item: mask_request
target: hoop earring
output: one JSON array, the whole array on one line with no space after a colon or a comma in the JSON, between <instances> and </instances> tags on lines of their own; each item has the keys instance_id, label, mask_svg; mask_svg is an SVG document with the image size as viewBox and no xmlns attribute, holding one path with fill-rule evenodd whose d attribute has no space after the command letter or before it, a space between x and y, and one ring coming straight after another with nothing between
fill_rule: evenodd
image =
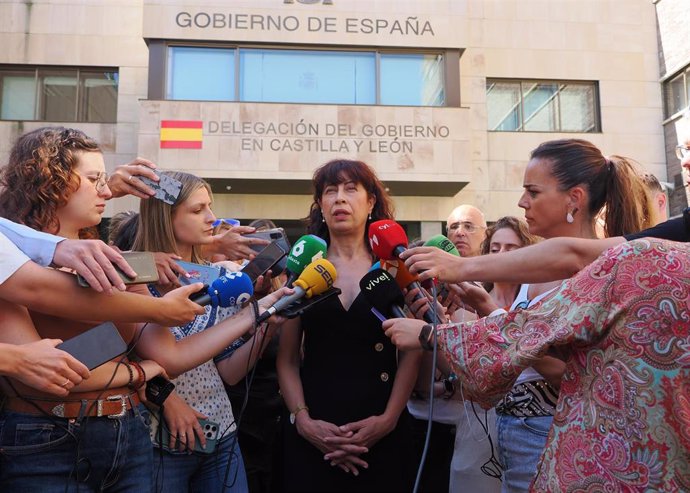
<instances>
[{"instance_id":1,"label":"hoop earring","mask_svg":"<svg viewBox=\"0 0 690 493\"><path fill-rule=\"evenodd\" d=\"M572 213L569 211L566 216L566 219L567 223L571 224L574 222L574 218Z\"/></svg>"}]
</instances>

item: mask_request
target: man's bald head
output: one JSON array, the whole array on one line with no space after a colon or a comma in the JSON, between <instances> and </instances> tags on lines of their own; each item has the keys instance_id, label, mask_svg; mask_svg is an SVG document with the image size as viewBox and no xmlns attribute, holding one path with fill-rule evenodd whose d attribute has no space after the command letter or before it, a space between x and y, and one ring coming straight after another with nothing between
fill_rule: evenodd
<instances>
[{"instance_id":1,"label":"man's bald head","mask_svg":"<svg viewBox=\"0 0 690 493\"><path fill-rule=\"evenodd\" d=\"M448 217L447 224L447 230L449 239L454 243L463 257L479 256L481 252L481 244L485 237L486 223L483 213L475 207L467 204L463 204L455 208Z\"/></svg>"}]
</instances>

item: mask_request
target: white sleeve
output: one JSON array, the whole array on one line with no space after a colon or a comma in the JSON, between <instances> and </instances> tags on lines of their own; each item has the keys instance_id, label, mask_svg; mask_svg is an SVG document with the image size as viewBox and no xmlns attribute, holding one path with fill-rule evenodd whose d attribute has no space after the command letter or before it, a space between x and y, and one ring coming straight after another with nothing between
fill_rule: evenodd
<instances>
[{"instance_id":1,"label":"white sleeve","mask_svg":"<svg viewBox=\"0 0 690 493\"><path fill-rule=\"evenodd\" d=\"M30 259L13 244L4 234L0 233L0 284L2 284Z\"/></svg>"},{"instance_id":2,"label":"white sleeve","mask_svg":"<svg viewBox=\"0 0 690 493\"><path fill-rule=\"evenodd\" d=\"M61 241L65 239L57 236L37 231L29 227L15 223L4 218L0 218L0 232L13 243L32 260L42 266L49 266L52 262L57 244Z\"/></svg>"}]
</instances>

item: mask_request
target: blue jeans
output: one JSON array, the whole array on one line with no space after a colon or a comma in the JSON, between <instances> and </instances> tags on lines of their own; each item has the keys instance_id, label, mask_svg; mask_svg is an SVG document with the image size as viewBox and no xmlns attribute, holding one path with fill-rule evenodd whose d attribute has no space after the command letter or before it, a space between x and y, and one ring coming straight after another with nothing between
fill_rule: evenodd
<instances>
[{"instance_id":1,"label":"blue jeans","mask_svg":"<svg viewBox=\"0 0 690 493\"><path fill-rule=\"evenodd\" d=\"M154 452L154 491L182 493L248 493L248 486L244 464L236 438L236 431L219 441L215 451L210 454L189 454L185 452L168 452L157 447ZM225 476L229 468L226 481Z\"/></svg>"},{"instance_id":2,"label":"blue jeans","mask_svg":"<svg viewBox=\"0 0 690 493\"><path fill-rule=\"evenodd\" d=\"M78 491L85 493L97 491L151 493L151 485L153 451L149 433L149 411L141 406L126 413L122 418L112 419L105 417L84 419L79 422L62 418L42 416L4 411L0 416L0 491L30 493L57 492L61 493Z\"/></svg>"},{"instance_id":3,"label":"blue jeans","mask_svg":"<svg viewBox=\"0 0 690 493\"><path fill-rule=\"evenodd\" d=\"M544 449L553 418L552 416L526 418L497 413L498 457L503 469L502 493L512 493L527 492L530 484L536 473L541 455Z\"/></svg>"}]
</instances>

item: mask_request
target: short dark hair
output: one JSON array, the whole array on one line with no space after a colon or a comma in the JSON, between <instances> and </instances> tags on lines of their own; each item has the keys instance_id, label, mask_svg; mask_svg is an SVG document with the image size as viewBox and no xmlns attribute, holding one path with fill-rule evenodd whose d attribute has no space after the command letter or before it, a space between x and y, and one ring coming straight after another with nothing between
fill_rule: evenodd
<instances>
[{"instance_id":1,"label":"short dark hair","mask_svg":"<svg viewBox=\"0 0 690 493\"><path fill-rule=\"evenodd\" d=\"M327 186L342 183L351 180L362 185L369 195L375 197L375 203L371 215L371 222L383 219L394 219L394 210L392 201L385 188L373 169L364 162L353 160L336 159L328 162L315 170L312 180L314 191L309 216L304 219L307 224L307 232L320 237L330 244L330 236L326 223L322 221L322 214L318 202Z\"/></svg>"}]
</instances>

